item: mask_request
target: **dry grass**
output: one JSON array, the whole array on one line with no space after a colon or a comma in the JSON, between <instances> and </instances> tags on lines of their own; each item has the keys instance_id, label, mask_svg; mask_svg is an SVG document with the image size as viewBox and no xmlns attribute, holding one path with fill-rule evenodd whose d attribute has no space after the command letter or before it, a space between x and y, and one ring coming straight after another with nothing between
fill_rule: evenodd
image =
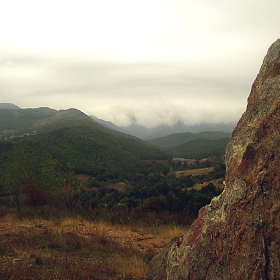
<instances>
[{"instance_id":1,"label":"dry grass","mask_svg":"<svg viewBox=\"0 0 280 280\"><path fill-rule=\"evenodd\" d=\"M176 173L176 177L191 175L195 176L207 174L214 170L213 166L208 168L192 169L190 169L179 171L174 172Z\"/></svg>"},{"instance_id":2,"label":"dry grass","mask_svg":"<svg viewBox=\"0 0 280 280\"><path fill-rule=\"evenodd\" d=\"M146 226L142 225L138 227L126 225L112 225L101 221L95 222L78 217L72 218L46 220L40 219L19 219L14 215L7 215L0 219L0 279L94 279L144 279L150 259L164 247L171 238L184 232L185 228L175 225Z\"/></svg>"},{"instance_id":3,"label":"dry grass","mask_svg":"<svg viewBox=\"0 0 280 280\"><path fill-rule=\"evenodd\" d=\"M217 188L223 189L224 188L224 184L222 180L221 179L217 179L215 180L207 181L203 183L199 183L194 185L194 186L190 188L190 189L194 188L192 189L200 190L204 187L208 185L210 183L214 184L216 187Z\"/></svg>"}]
</instances>

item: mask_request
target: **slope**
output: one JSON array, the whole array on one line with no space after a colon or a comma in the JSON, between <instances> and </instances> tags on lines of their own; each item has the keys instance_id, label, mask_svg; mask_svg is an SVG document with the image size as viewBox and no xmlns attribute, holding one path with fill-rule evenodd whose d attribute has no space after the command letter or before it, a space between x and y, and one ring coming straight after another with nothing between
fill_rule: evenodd
<instances>
[{"instance_id":1,"label":"slope","mask_svg":"<svg viewBox=\"0 0 280 280\"><path fill-rule=\"evenodd\" d=\"M146 141L149 142L149 143L159 147L166 148L174 146L177 146L200 138L197 134L189 132L185 132L187 133L181 133L171 134L167 136L154 139Z\"/></svg>"},{"instance_id":2,"label":"slope","mask_svg":"<svg viewBox=\"0 0 280 280\"><path fill-rule=\"evenodd\" d=\"M181 133L171 134L167 136L146 141L149 142L149 143L159 147L166 148L178 146L195 140L202 139L215 140L219 139L228 138L230 137L230 133L218 131L203 131L205 132L195 133L188 132L184 133Z\"/></svg>"},{"instance_id":3,"label":"slope","mask_svg":"<svg viewBox=\"0 0 280 280\"><path fill-rule=\"evenodd\" d=\"M166 152L160 151L143 141L134 137L115 132L97 125L93 121L92 123L79 125L56 130L51 132L27 137L11 142L2 142L0 153L3 165L8 165L8 161L12 162L17 161L22 162L24 157L35 169L51 158L59 162L60 165L65 167L69 166L77 173L90 175L96 177L101 181L111 179L129 179L132 175L130 174L143 173L148 168L148 164L143 160L148 159L169 159L170 157Z\"/></svg>"},{"instance_id":4,"label":"slope","mask_svg":"<svg viewBox=\"0 0 280 280\"><path fill-rule=\"evenodd\" d=\"M207 139L197 139L177 146L166 148L163 150L173 155L173 157L185 158L192 159L200 159L208 157L219 156L223 155L225 152L226 147L229 140L229 138L224 138L220 139L213 140Z\"/></svg>"},{"instance_id":5,"label":"slope","mask_svg":"<svg viewBox=\"0 0 280 280\"><path fill-rule=\"evenodd\" d=\"M60 110L58 111L50 108L44 107L39 108L31 109L8 109L6 108L0 109L0 136L3 139L13 138L22 136L24 134L36 134L48 132L59 129L60 128L69 127L81 124L86 124L95 123L96 126L100 126L85 114L80 111L76 109Z\"/></svg>"},{"instance_id":6,"label":"slope","mask_svg":"<svg viewBox=\"0 0 280 280\"><path fill-rule=\"evenodd\" d=\"M8 109L21 109L21 108L11 103L0 103L0 109L5 109L3 108Z\"/></svg>"}]
</instances>

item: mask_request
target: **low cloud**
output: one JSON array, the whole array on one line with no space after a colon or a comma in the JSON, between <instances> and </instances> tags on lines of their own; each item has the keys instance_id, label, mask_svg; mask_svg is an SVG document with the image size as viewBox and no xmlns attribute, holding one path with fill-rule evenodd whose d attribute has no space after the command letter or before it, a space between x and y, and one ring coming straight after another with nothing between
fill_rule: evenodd
<instances>
[{"instance_id":1,"label":"low cloud","mask_svg":"<svg viewBox=\"0 0 280 280\"><path fill-rule=\"evenodd\" d=\"M90 115L109 120L121 126L126 126L135 122L144 126L151 127L163 124L171 125L180 120L187 124L194 124L207 121L214 122L231 122L236 120L240 114L241 109L245 104L248 86L244 81L235 81L233 77L221 74L219 77L214 71L197 71L197 66L193 69L188 65L161 63L153 64L143 63L133 64L113 63L75 62L63 61L59 62L48 60L48 63L41 61L34 65L35 58L30 61L19 62L15 59L2 64L0 68L1 91L6 93L6 100L22 107L34 107L47 106L58 109L65 109L71 107L75 107ZM12 90L13 94L12 99L7 100Z\"/></svg>"},{"instance_id":2,"label":"low cloud","mask_svg":"<svg viewBox=\"0 0 280 280\"><path fill-rule=\"evenodd\" d=\"M13 0L3 2L0 11L0 24L5 27L0 30L0 102L11 102L23 108L47 106L56 109L77 108L89 115L108 120L125 127L135 122L148 127L164 124L171 125L179 120L187 124L196 124L202 122L236 122L244 111L251 86L257 74L267 49L278 37L279 14L280 4L278 0L241 1L169 0L165 1L147 0L136 2L125 0L118 2L110 0L98 1L58 1L51 0L43 4L28 0L29 4L20 4Z\"/></svg>"}]
</instances>

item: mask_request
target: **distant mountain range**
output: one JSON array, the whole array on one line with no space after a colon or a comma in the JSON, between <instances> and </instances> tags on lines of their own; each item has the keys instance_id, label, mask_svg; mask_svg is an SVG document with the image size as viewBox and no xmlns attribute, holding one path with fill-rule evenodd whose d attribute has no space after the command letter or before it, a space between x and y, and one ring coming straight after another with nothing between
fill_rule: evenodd
<instances>
[{"instance_id":1,"label":"distant mountain range","mask_svg":"<svg viewBox=\"0 0 280 280\"><path fill-rule=\"evenodd\" d=\"M124 133L133 135L144 140L149 140L166 136L172 134L183 133L188 132L197 133L207 131L218 131L230 133L232 132L236 124L237 123L202 123L195 125L185 125L182 121L178 121L178 122L171 126L165 125L161 125L153 128L149 128L136 124L132 124L126 127L119 127L109 121L105 121L96 117L92 116L93 119L104 126Z\"/></svg>"},{"instance_id":2,"label":"distant mountain range","mask_svg":"<svg viewBox=\"0 0 280 280\"><path fill-rule=\"evenodd\" d=\"M0 139L12 140L24 138L27 136L44 135L48 135L53 132L58 140L61 134L70 133L72 139L76 131L76 139L80 138L81 134L88 135L91 141L95 141L94 146L96 150L106 149L105 155L111 154L107 159L114 157L113 154L119 154L114 150L117 148L124 149L125 153L129 151L133 154L137 154L138 159L159 159L175 157L196 158L196 159L208 156L221 156L224 152L233 126L220 124L215 125L203 124L191 127L193 132L187 131L176 133L188 128L181 121L172 127L166 126L162 126L158 127L153 130L137 125L132 125L124 129L117 126L110 122L102 120L92 116L91 117L76 109L60 110L55 110L47 107L22 109L13 104L7 103L0 103ZM199 131L208 127L217 128L221 130L205 131ZM89 143L77 140L81 148ZM53 142L61 143L65 141L62 138L59 142L55 141ZM140 141L140 136L147 139ZM67 142L63 146L68 149ZM162 137L157 137L160 135L165 135Z\"/></svg>"},{"instance_id":3,"label":"distant mountain range","mask_svg":"<svg viewBox=\"0 0 280 280\"><path fill-rule=\"evenodd\" d=\"M216 156L222 156L225 152L226 146L230 137L231 133L226 132L214 131L203 131L205 132L195 133L189 132L183 133L173 134L163 137L146 141L160 148L164 151L170 154L175 158L199 159Z\"/></svg>"},{"instance_id":4,"label":"distant mountain range","mask_svg":"<svg viewBox=\"0 0 280 280\"><path fill-rule=\"evenodd\" d=\"M195 125L186 125L181 121L179 121L175 124L171 126L166 125L162 125L152 128L148 128L141 125L136 124L132 124L127 127L120 127L116 125L111 122L100 119L94 116L90 116L93 120L103 126L111 129L125 134L129 134L135 136L144 140L149 140L162 137L167 136L171 134L183 133L187 132L198 133L206 131L217 131L231 133L236 124L234 123L219 123L215 124L211 123L202 123ZM54 119L62 117L65 112L69 110L76 110L85 115L85 114L76 109L61 110L59 111L49 108L45 107L32 109L24 109L20 110L21 108L11 103L0 103L0 109L8 109L19 110L18 113L13 113L5 111L0 112L0 117L2 120L0 124L0 131L4 129L3 125L3 121L7 116L7 114L13 114L13 116L10 115L9 118L12 117L12 122L15 126L11 129L17 130L26 129L31 124L39 130L40 123L44 123L44 119L50 117L54 118L48 120L49 125ZM35 118L36 124L34 121L33 114L35 114L39 110L40 118ZM73 124L80 119L73 118ZM31 111L34 113L30 114L31 119L27 116ZM24 118L22 118L22 114L25 114Z\"/></svg>"},{"instance_id":5,"label":"distant mountain range","mask_svg":"<svg viewBox=\"0 0 280 280\"><path fill-rule=\"evenodd\" d=\"M164 148L176 147L177 146L182 145L189 142L196 141L203 139L210 140L216 140L226 138L228 139L230 137L231 133L226 132L214 131L203 131L205 132L195 133L189 132L173 134L163 137L150 140L146 141L156 146Z\"/></svg>"}]
</instances>

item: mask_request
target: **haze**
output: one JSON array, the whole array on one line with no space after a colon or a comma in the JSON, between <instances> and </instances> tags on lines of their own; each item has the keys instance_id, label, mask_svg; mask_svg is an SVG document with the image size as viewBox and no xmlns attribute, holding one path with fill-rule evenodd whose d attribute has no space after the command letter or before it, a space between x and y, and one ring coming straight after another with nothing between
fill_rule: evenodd
<instances>
[{"instance_id":1,"label":"haze","mask_svg":"<svg viewBox=\"0 0 280 280\"><path fill-rule=\"evenodd\" d=\"M147 0L137 1L130 0L52 1L32 1L2 0L0 6L0 102L14 103L22 108L39 107L45 106L57 109L77 108L86 113L122 126L126 126L135 123L151 128L163 124L172 125L179 120L188 125L201 123L236 122L244 111L251 86L258 72L267 49L279 36L279 20L280 2L272 0L245 1L205 0Z\"/></svg>"}]
</instances>

